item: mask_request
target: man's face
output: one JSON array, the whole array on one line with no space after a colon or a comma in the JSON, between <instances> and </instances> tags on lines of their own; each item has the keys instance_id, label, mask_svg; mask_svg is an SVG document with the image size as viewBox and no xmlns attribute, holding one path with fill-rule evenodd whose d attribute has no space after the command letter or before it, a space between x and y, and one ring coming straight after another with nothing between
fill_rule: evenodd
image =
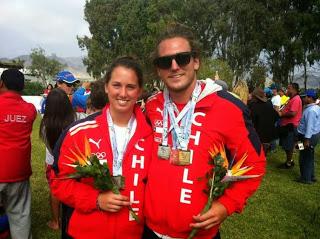
<instances>
[{"instance_id":1,"label":"man's face","mask_svg":"<svg viewBox=\"0 0 320 239\"><path fill-rule=\"evenodd\" d=\"M193 84L196 80L196 70L198 70L200 65L199 59L192 56L189 63L185 65L179 65L175 59L172 59L171 65L168 69L164 69L157 67L157 71L159 76L165 84L170 92L182 93L186 91L187 89L191 88ZM166 39L161 42L158 47L158 53L159 57L170 56L175 55L179 53L191 52L191 48L189 43L186 39L179 37L174 38Z\"/></svg>"},{"instance_id":2,"label":"man's face","mask_svg":"<svg viewBox=\"0 0 320 239\"><path fill-rule=\"evenodd\" d=\"M295 89L293 88L291 84L289 84L287 88L287 95L290 97L294 96L296 93Z\"/></svg>"},{"instance_id":3,"label":"man's face","mask_svg":"<svg viewBox=\"0 0 320 239\"><path fill-rule=\"evenodd\" d=\"M62 81L57 83L58 87L59 88L63 90L67 95L71 95L73 92L74 88L74 84L68 84Z\"/></svg>"}]
</instances>

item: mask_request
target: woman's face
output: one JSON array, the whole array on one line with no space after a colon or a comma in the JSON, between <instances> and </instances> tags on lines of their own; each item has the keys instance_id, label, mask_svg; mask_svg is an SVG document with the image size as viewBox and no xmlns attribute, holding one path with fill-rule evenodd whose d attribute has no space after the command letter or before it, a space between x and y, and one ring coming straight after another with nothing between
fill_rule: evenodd
<instances>
[{"instance_id":1,"label":"woman's face","mask_svg":"<svg viewBox=\"0 0 320 239\"><path fill-rule=\"evenodd\" d=\"M110 106L110 110L116 113L124 113L133 112L134 106L137 100L141 94L141 89L138 83L138 78L134 70L122 66L118 66L111 72L111 78L105 86L105 91L108 95Z\"/></svg>"}]
</instances>

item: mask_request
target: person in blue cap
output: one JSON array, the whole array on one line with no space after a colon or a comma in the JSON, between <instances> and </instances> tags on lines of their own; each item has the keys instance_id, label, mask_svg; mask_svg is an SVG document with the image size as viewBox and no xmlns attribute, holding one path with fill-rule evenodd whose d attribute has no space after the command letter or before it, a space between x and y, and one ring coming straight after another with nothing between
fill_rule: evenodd
<instances>
[{"instance_id":1,"label":"person in blue cap","mask_svg":"<svg viewBox=\"0 0 320 239\"><path fill-rule=\"evenodd\" d=\"M300 175L298 182L309 184L316 182L315 173L314 150L319 140L320 136L320 107L315 103L317 98L316 91L312 89L308 89L302 96L304 105L305 105L302 117L299 123L297 130L300 138L303 144L299 147L300 151L299 157Z\"/></svg>"},{"instance_id":2,"label":"person in blue cap","mask_svg":"<svg viewBox=\"0 0 320 239\"><path fill-rule=\"evenodd\" d=\"M66 70L62 70L64 71L60 71L56 76L55 80L57 84L57 87L62 89L63 90L68 94L66 95L70 95L73 93L74 87L77 85L75 84L80 82L80 81L76 79L72 73Z\"/></svg>"},{"instance_id":3,"label":"person in blue cap","mask_svg":"<svg viewBox=\"0 0 320 239\"><path fill-rule=\"evenodd\" d=\"M75 87L77 83L81 82L80 81L74 77L74 76L70 71L64 70L62 71L60 71L55 77L54 81L56 81L56 83L55 88L59 88L63 90L68 96L70 100L71 103L72 101L72 95ZM46 105L46 97L45 97L41 104L41 111L40 109L41 114L44 114Z\"/></svg>"}]
</instances>

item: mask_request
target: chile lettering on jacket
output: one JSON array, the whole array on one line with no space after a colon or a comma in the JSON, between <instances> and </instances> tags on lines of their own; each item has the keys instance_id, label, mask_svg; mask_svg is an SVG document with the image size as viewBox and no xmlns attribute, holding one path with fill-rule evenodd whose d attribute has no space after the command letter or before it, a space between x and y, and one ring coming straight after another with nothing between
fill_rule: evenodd
<instances>
[{"instance_id":1,"label":"chile lettering on jacket","mask_svg":"<svg viewBox=\"0 0 320 239\"><path fill-rule=\"evenodd\" d=\"M182 180L183 186L180 191L180 202L186 204L191 204L192 190L188 188L188 185L191 185L195 182L188 177L189 173L189 168L185 167L183 173ZM202 125L201 120L197 122L197 118L200 117L205 118L206 114L203 112L195 112L193 115L192 121L192 125L199 127L203 126ZM197 130L193 132L195 133L190 135L190 140L189 145L192 140L194 140L193 141L194 146L198 146L200 141L201 133L201 131ZM154 123L154 131L157 133L161 133L162 135L163 129L164 128L156 127L160 124L159 123L157 118L153 123ZM191 155L191 162L192 164L193 156L193 151L194 150L190 149ZM155 141L158 142L160 137L156 137L155 135ZM158 109L157 107L157 111L160 112ZM171 137L171 133L170 136L168 137Z\"/></svg>"}]
</instances>

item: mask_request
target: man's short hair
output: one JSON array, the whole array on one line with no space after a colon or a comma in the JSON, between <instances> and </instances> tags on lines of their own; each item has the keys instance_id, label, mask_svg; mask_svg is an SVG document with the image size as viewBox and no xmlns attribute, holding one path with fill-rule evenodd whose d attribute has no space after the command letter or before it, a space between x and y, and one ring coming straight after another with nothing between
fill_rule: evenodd
<instances>
[{"instance_id":1,"label":"man's short hair","mask_svg":"<svg viewBox=\"0 0 320 239\"><path fill-rule=\"evenodd\" d=\"M298 94L299 92L299 84L297 83L291 83L292 88L295 89Z\"/></svg>"},{"instance_id":2,"label":"man's short hair","mask_svg":"<svg viewBox=\"0 0 320 239\"><path fill-rule=\"evenodd\" d=\"M16 91L19 92L23 90L24 88L24 83L25 79L23 73L22 73L17 69L8 69L2 72L1 79L8 90Z\"/></svg>"},{"instance_id":3,"label":"man's short hair","mask_svg":"<svg viewBox=\"0 0 320 239\"><path fill-rule=\"evenodd\" d=\"M163 41L167 39L175 38L176 37L180 37L185 39L189 42L191 49L191 50L194 54L195 57L199 58L200 56L200 43L197 41L195 36L190 28L182 24L178 23L172 23L167 26L165 30L159 37L157 42L155 51L153 52L152 57L153 60L159 56L158 51L159 44Z\"/></svg>"}]
</instances>

